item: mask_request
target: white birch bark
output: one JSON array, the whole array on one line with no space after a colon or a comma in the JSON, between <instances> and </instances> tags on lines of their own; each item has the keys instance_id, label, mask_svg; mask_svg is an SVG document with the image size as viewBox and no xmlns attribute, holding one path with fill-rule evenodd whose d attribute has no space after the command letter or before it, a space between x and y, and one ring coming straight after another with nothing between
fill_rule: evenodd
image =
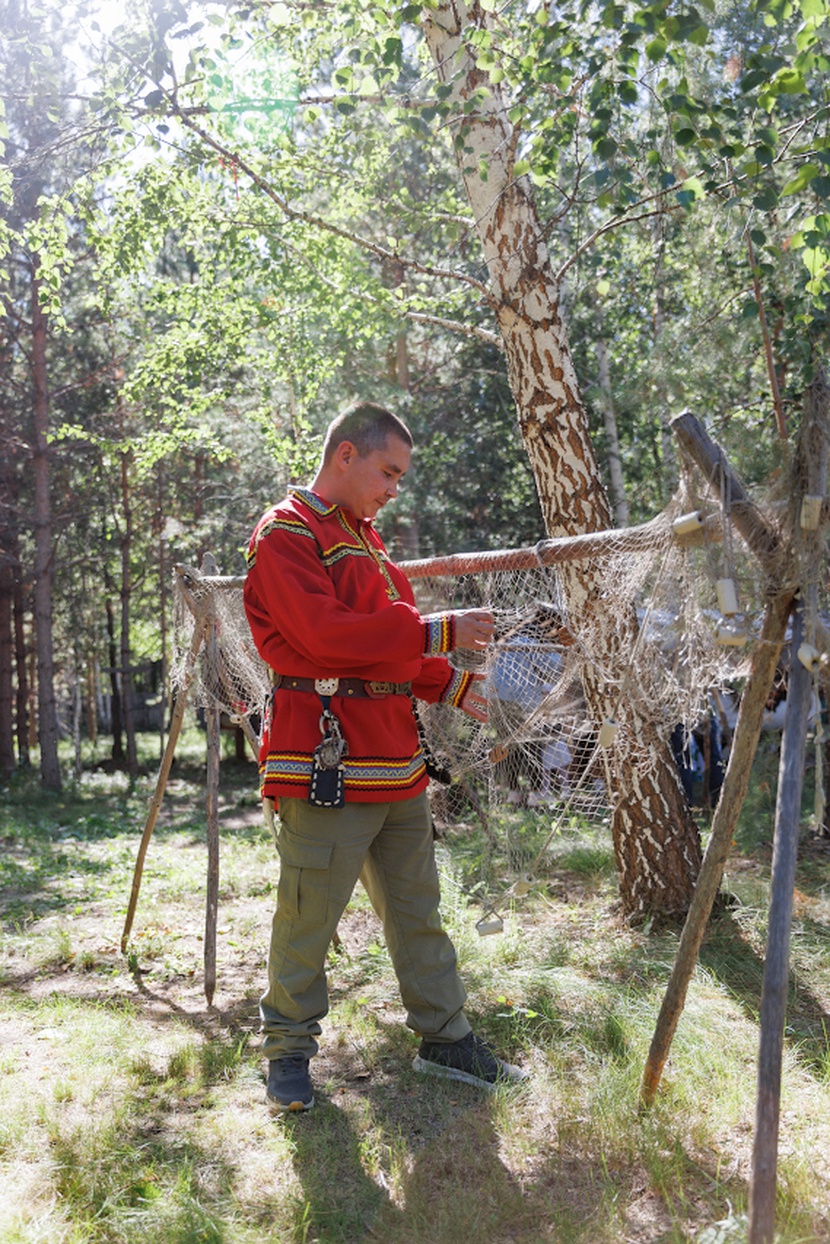
<instances>
[{"instance_id":1,"label":"white birch bark","mask_svg":"<svg viewBox=\"0 0 830 1244\"><path fill-rule=\"evenodd\" d=\"M563 320L560 296L528 177L513 177L515 135L499 88L477 65L464 36L490 20L479 5L447 1L426 13L423 27L439 80L452 87L455 133L465 140L456 153L489 272L491 301L504 342L509 378L548 533L553 537L610 528L612 515L601 482ZM644 692L631 685L622 703L607 670L623 677L637 627L633 607L628 618L611 615L596 588L590 564L563 569L570 621L577 632L589 619L603 662L585 667L583 678L587 700L596 725L609 715L619 719L626 735L638 741L636 754L615 765L612 826L623 906L631 918L687 909L700 863L699 837L683 797L665 732Z\"/></svg>"}]
</instances>

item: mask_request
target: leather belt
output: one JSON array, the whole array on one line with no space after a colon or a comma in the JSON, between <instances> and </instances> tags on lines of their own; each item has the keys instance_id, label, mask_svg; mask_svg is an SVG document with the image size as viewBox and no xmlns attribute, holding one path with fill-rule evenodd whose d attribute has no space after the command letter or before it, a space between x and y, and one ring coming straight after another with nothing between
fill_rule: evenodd
<instances>
[{"instance_id":1,"label":"leather belt","mask_svg":"<svg viewBox=\"0 0 830 1244\"><path fill-rule=\"evenodd\" d=\"M274 689L293 690L327 696L341 696L347 698L367 698L378 699L390 695L409 695L411 691L411 682L398 683L381 680L367 680L356 678L334 678L314 679L271 673L271 684Z\"/></svg>"}]
</instances>

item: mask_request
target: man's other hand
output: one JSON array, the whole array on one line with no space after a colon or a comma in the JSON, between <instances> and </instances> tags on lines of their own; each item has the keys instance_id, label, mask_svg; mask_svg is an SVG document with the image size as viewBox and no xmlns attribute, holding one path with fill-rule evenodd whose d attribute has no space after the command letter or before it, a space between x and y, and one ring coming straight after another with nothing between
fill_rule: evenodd
<instances>
[{"instance_id":1,"label":"man's other hand","mask_svg":"<svg viewBox=\"0 0 830 1244\"><path fill-rule=\"evenodd\" d=\"M488 610L473 609L455 612L455 646L460 649L483 650L492 639L494 628L494 618L492 612Z\"/></svg>"},{"instance_id":2,"label":"man's other hand","mask_svg":"<svg viewBox=\"0 0 830 1244\"><path fill-rule=\"evenodd\" d=\"M484 681L484 676L480 674L474 674L459 707L467 714L479 722L488 722L488 699L476 686Z\"/></svg>"}]
</instances>

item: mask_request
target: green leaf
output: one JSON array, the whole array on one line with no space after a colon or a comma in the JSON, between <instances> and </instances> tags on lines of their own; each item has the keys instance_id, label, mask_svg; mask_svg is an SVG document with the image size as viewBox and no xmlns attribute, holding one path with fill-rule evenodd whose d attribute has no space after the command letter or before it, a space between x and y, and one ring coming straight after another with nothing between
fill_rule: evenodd
<instances>
[{"instance_id":1,"label":"green leaf","mask_svg":"<svg viewBox=\"0 0 830 1244\"><path fill-rule=\"evenodd\" d=\"M827 0L799 0L799 6L805 19L812 18L826 18L830 17L830 6L828 6Z\"/></svg>"},{"instance_id":2,"label":"green leaf","mask_svg":"<svg viewBox=\"0 0 830 1244\"><path fill-rule=\"evenodd\" d=\"M661 59L665 55L667 48L667 41L663 38L658 36L650 41L646 46L645 51L648 59L655 62Z\"/></svg>"},{"instance_id":3,"label":"green leaf","mask_svg":"<svg viewBox=\"0 0 830 1244\"><path fill-rule=\"evenodd\" d=\"M790 95L806 93L807 87L803 76L797 69L782 69L775 76L771 85L777 92Z\"/></svg>"},{"instance_id":4,"label":"green leaf","mask_svg":"<svg viewBox=\"0 0 830 1244\"><path fill-rule=\"evenodd\" d=\"M771 186L768 186L754 196L752 201L754 206L763 211L769 211L775 208L778 202L778 194L775 188Z\"/></svg>"},{"instance_id":5,"label":"green leaf","mask_svg":"<svg viewBox=\"0 0 830 1244\"><path fill-rule=\"evenodd\" d=\"M628 80L624 80L618 85L617 92L619 97L624 104L636 104L639 97L639 93L636 84Z\"/></svg>"},{"instance_id":6,"label":"green leaf","mask_svg":"<svg viewBox=\"0 0 830 1244\"><path fill-rule=\"evenodd\" d=\"M760 69L753 69L743 75L740 81L740 89L744 94L754 89L758 86L768 83L769 77L767 71Z\"/></svg>"},{"instance_id":7,"label":"green leaf","mask_svg":"<svg viewBox=\"0 0 830 1244\"><path fill-rule=\"evenodd\" d=\"M693 199L706 198L706 192L702 182L697 176L693 176L686 179L683 184L683 190L692 195Z\"/></svg>"},{"instance_id":8,"label":"green leaf","mask_svg":"<svg viewBox=\"0 0 830 1244\"><path fill-rule=\"evenodd\" d=\"M781 197L798 193L807 187L814 178L819 174L820 170L816 164L807 163L802 166L795 177L782 188L781 193Z\"/></svg>"}]
</instances>

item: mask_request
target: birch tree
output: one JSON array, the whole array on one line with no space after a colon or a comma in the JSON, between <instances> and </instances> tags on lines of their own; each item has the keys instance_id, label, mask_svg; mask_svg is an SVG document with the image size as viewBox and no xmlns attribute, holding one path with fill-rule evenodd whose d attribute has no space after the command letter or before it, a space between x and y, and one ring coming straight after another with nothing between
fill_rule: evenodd
<instances>
[{"instance_id":1,"label":"birch tree","mask_svg":"<svg viewBox=\"0 0 830 1244\"><path fill-rule=\"evenodd\" d=\"M611 527L563 313L563 283L581 255L608 232L668 211L677 222L702 199L766 210L778 200L757 195L757 182L780 163L795 173L783 190L823 193L820 163L808 163L809 145L766 130L757 110L799 94L818 42L824 0L803 0L800 44L784 29L774 56L759 36L750 71L741 78L742 101L719 97L711 106L686 72L686 50L706 46L711 33L698 10L608 3L597 6L424 2L392 10L345 1L327 7L275 2L250 8L248 23L206 44L181 5L164 12L147 50L132 33L116 39L134 76L141 65L147 89L134 111L162 143L171 126L186 134L190 158L232 172L235 187L271 204L273 228L302 254L321 235L366 257L359 293L365 304L385 306L390 322L441 326L501 343L521 431L551 536ZM622 702L600 669L619 669L635 635L635 617L608 617L590 567L569 572L565 587L574 628L588 617L600 632L600 664L585 671L586 695L596 722L615 715L638 741L639 759L617 774L613 828L624 906L629 915L682 910L688 903L700 859L697 833L682 798L662 724L635 686ZM431 212L418 212L397 178L395 137L405 131L455 155L458 194L435 173ZM822 218L809 215L795 245L810 256L813 298L823 289ZM579 211L584 233L569 255L552 260L551 242L562 222ZM330 282L333 307L353 296L349 283L336 279L322 246L315 252L317 277ZM197 41L186 58L176 55L169 31ZM229 53L248 37L240 78L230 66ZM805 119L813 145L827 108ZM773 26L788 21L792 5L766 15ZM372 196L381 171L389 193ZM396 272L391 287L377 273Z\"/></svg>"},{"instance_id":2,"label":"birch tree","mask_svg":"<svg viewBox=\"0 0 830 1244\"><path fill-rule=\"evenodd\" d=\"M562 311L560 291L527 174L517 173L517 130L509 119L498 83L478 65L470 35L489 24L483 6L441 3L424 15L425 34L441 85L449 88L455 121L464 133L456 147L459 165L489 273L489 297L504 344L508 372L520 426L538 488L547 532L551 537L608 529L614 525L593 448ZM634 611L625 619L607 614L590 566L577 565L563 575L571 625L576 634L588 620L601 631L601 664L583 666L585 695L597 726L606 718L623 722L630 736L641 741L635 759L615 770L617 787L613 794L612 829L624 908L632 916L683 910L687 906L700 862L699 838L681 791L673 759L652 708L630 683L622 700L601 672L608 667L622 669L636 629Z\"/></svg>"}]
</instances>

